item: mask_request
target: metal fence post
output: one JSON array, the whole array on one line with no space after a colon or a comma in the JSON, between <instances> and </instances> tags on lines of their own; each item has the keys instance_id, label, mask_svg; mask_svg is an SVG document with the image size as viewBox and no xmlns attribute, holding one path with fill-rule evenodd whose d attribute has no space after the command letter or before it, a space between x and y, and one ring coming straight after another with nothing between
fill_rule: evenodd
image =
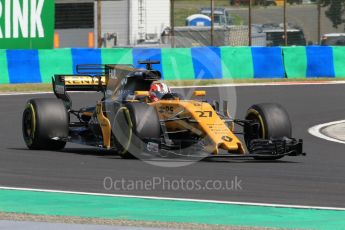
<instances>
[{"instance_id":1,"label":"metal fence post","mask_svg":"<svg viewBox=\"0 0 345 230\"><path fill-rule=\"evenodd\" d=\"M101 16L102 14L101 12L102 8L101 3L102 5L101 0L97 0L97 47L100 48L102 47L102 23L101 19L102 20Z\"/></svg>"},{"instance_id":2,"label":"metal fence post","mask_svg":"<svg viewBox=\"0 0 345 230\"><path fill-rule=\"evenodd\" d=\"M211 0L211 46L214 46L214 0Z\"/></svg>"},{"instance_id":3,"label":"metal fence post","mask_svg":"<svg viewBox=\"0 0 345 230\"><path fill-rule=\"evenodd\" d=\"M317 20L318 25L317 34L318 32L317 37L318 40L317 43L318 44L320 45L321 39L321 0L318 0L317 2L318 6L317 4L318 14L318 22Z\"/></svg>"},{"instance_id":4,"label":"metal fence post","mask_svg":"<svg viewBox=\"0 0 345 230\"><path fill-rule=\"evenodd\" d=\"M252 22L252 0L249 0L249 4L248 17L248 34L249 44L247 45L252 46L252 26L251 28Z\"/></svg>"},{"instance_id":5,"label":"metal fence post","mask_svg":"<svg viewBox=\"0 0 345 230\"><path fill-rule=\"evenodd\" d=\"M175 30L174 32L175 28L175 17L174 17L175 12L174 8L175 10L175 2L174 0L170 0L170 19L171 29L170 33L171 39L171 47L174 48L175 46Z\"/></svg>"},{"instance_id":6,"label":"metal fence post","mask_svg":"<svg viewBox=\"0 0 345 230\"><path fill-rule=\"evenodd\" d=\"M287 25L287 19L286 10L287 6L286 1L288 0L284 0L283 10L284 14L283 12L284 17L283 15L284 19L283 17L284 29L284 38L285 46L289 45L288 44L288 40Z\"/></svg>"}]
</instances>

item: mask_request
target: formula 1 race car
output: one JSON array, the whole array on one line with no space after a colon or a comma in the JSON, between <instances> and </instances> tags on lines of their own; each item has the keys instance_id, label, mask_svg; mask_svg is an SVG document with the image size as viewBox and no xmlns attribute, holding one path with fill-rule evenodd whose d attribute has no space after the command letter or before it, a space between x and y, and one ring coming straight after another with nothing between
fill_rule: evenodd
<instances>
[{"instance_id":1,"label":"formula 1 race car","mask_svg":"<svg viewBox=\"0 0 345 230\"><path fill-rule=\"evenodd\" d=\"M76 143L99 147L115 151L123 158L141 157L141 155L161 157L232 158L251 158L269 160L273 160L288 156L304 155L302 148L302 140L298 140L291 137L291 123L286 111L278 104L258 104L250 107L244 120L230 118L227 107L220 110L219 102L210 103L203 99L206 95L206 91L194 91L193 95L194 99L184 99L179 93L167 93L158 101L150 101L149 90L152 83L161 80L161 72L152 69L152 65L160 62L147 61L140 64L146 64L146 69L136 69L129 65L77 65L77 75L54 75L53 80L53 88L57 99L44 98L29 100L23 114L23 134L25 142L29 149L40 150L59 150L65 147L66 142ZM91 91L102 92L102 98L95 106L83 108L76 110L72 109L72 103L68 91ZM235 132L235 126L243 127L242 132ZM243 142L239 139L243 134Z\"/></svg>"}]
</instances>

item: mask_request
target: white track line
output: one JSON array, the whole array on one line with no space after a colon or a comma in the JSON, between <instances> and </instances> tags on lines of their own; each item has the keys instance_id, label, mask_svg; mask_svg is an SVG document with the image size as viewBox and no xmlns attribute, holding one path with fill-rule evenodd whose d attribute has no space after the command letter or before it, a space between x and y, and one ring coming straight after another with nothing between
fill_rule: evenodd
<instances>
[{"instance_id":1,"label":"white track line","mask_svg":"<svg viewBox=\"0 0 345 230\"><path fill-rule=\"evenodd\" d=\"M129 195L115 194L93 193L84 192L68 191L58 190L40 189L28 188L10 187L0 186L0 190L10 190L25 191L38 192L57 193L66 194L83 195L100 196L109 197L128 198L132 198L147 199L156 200L179 201L205 203L225 204L238 205L258 206L265 207L287 208L302 209L328 210L339 211L345 211L345 208L333 207L310 206L298 205L275 204L267 203L242 202L223 201L217 200L198 199L178 198L165 197L151 196Z\"/></svg>"},{"instance_id":2,"label":"white track line","mask_svg":"<svg viewBox=\"0 0 345 230\"><path fill-rule=\"evenodd\" d=\"M308 132L312 135L319 138L330 141L338 143L345 144L345 141L343 141L324 135L321 131L321 130L329 126L335 125L343 123L345 123L345 120L339 120L341 121L336 121L327 123L314 126L308 129Z\"/></svg>"},{"instance_id":3,"label":"white track line","mask_svg":"<svg viewBox=\"0 0 345 230\"><path fill-rule=\"evenodd\" d=\"M345 84L345 81L321 81L319 82L281 82L253 83L237 83L221 84L203 85L205 86L200 85L192 86L178 86L170 87L174 89L183 88L207 88L228 87L249 87L270 86L297 86L318 85L332 85ZM7 92L5 93L0 93L0 96L7 96L26 95L31 95L48 94L52 94L53 92Z\"/></svg>"},{"instance_id":4,"label":"white track line","mask_svg":"<svg viewBox=\"0 0 345 230\"><path fill-rule=\"evenodd\" d=\"M46 94L53 94L53 92L9 92L7 93L0 93L0 96L10 96L25 95L38 95L43 94L41 95Z\"/></svg>"},{"instance_id":5,"label":"white track line","mask_svg":"<svg viewBox=\"0 0 345 230\"><path fill-rule=\"evenodd\" d=\"M268 86L298 86L317 85L332 85L345 84L345 81L327 81L313 82L309 82L305 81L307 82L277 82L257 83L236 83L220 84L216 84L201 86L203 85L189 86L175 86L170 88L207 88L226 87L249 87Z\"/></svg>"}]
</instances>

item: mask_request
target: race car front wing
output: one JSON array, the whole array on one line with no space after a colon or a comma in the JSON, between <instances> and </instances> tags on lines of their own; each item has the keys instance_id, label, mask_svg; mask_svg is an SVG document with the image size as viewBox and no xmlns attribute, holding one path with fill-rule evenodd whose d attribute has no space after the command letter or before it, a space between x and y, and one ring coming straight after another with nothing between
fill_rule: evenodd
<instances>
[{"instance_id":1,"label":"race car front wing","mask_svg":"<svg viewBox=\"0 0 345 230\"><path fill-rule=\"evenodd\" d=\"M261 156L265 155L272 156L286 156L284 155L292 156L305 155L305 153L303 153L303 142L302 140L298 140L291 138L284 138L280 139L274 139L268 140L260 139L252 140L247 147L250 154L251 155L256 155Z\"/></svg>"},{"instance_id":2,"label":"race car front wing","mask_svg":"<svg viewBox=\"0 0 345 230\"><path fill-rule=\"evenodd\" d=\"M160 153L164 152L163 153L164 156L190 157L193 158L231 158L244 159L248 158L267 159L277 159L286 156L304 156L307 154L303 152L303 140L301 139L290 138L286 137L272 139L261 139L255 136L251 136L251 140L246 143L247 153L241 154L230 152L223 151L217 154L213 154L209 152L205 151L203 144L198 140L189 140L194 143L193 148L188 148L195 150L185 152L180 149L178 145L175 146L176 148L172 145L168 144L172 141L166 142L167 137L161 142ZM252 121L242 120L235 120L228 118L223 117L225 122L234 122L239 125L250 128L251 132L255 131L259 127L257 123ZM187 117L185 118L174 118L174 120L187 120L190 122L196 122L192 119ZM244 135L244 133L236 133L240 134Z\"/></svg>"},{"instance_id":3,"label":"race car front wing","mask_svg":"<svg viewBox=\"0 0 345 230\"><path fill-rule=\"evenodd\" d=\"M244 154L238 154L234 153L224 152L217 154L211 154L203 151L199 149L199 151L192 151L195 153L187 155L177 151L164 149L161 149L165 157L170 156L174 156L192 158L202 158L206 159L215 158L245 159L252 158L265 159L280 158L286 156L303 156L307 155L303 151L303 141L290 138L284 138L280 139L273 139L269 140L261 139L252 140L248 147L248 153Z\"/></svg>"}]
</instances>

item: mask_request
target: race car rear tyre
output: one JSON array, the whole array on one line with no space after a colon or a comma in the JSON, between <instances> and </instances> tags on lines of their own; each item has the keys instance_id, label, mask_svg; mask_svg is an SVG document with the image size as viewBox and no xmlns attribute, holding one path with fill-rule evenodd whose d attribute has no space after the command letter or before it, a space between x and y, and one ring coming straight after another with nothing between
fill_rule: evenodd
<instances>
[{"instance_id":1,"label":"race car rear tyre","mask_svg":"<svg viewBox=\"0 0 345 230\"><path fill-rule=\"evenodd\" d=\"M155 139L159 140L161 132L160 124L158 115L155 108L144 103L128 103L124 108L128 111L124 111L124 116L119 115L115 117L115 127L113 127L113 131L115 131L115 137L117 141L120 145L120 149L119 154L122 158L130 159L135 158L143 152L146 148L146 143L142 140ZM129 118L124 119L126 112L128 112Z\"/></svg>"},{"instance_id":2,"label":"race car rear tyre","mask_svg":"<svg viewBox=\"0 0 345 230\"><path fill-rule=\"evenodd\" d=\"M64 148L66 144L66 141L56 140L51 139L54 138L68 137L69 127L69 116L67 111L62 101L57 99L43 98L38 99L33 99L29 100L23 113L22 124L22 129L24 140L28 148L34 150L60 150Z\"/></svg>"},{"instance_id":3,"label":"race car rear tyre","mask_svg":"<svg viewBox=\"0 0 345 230\"><path fill-rule=\"evenodd\" d=\"M254 135L248 132L248 130L244 130L244 136L246 144L248 145L253 137L254 136L261 139L274 139L288 137L286 138L291 138L292 134L292 127L291 122L289 116L287 112L281 105L272 103L266 103L254 105L248 109L247 114L245 120L253 120L259 123L259 128L258 132ZM276 157L255 157L255 159L264 160L275 160L283 157Z\"/></svg>"}]
</instances>

